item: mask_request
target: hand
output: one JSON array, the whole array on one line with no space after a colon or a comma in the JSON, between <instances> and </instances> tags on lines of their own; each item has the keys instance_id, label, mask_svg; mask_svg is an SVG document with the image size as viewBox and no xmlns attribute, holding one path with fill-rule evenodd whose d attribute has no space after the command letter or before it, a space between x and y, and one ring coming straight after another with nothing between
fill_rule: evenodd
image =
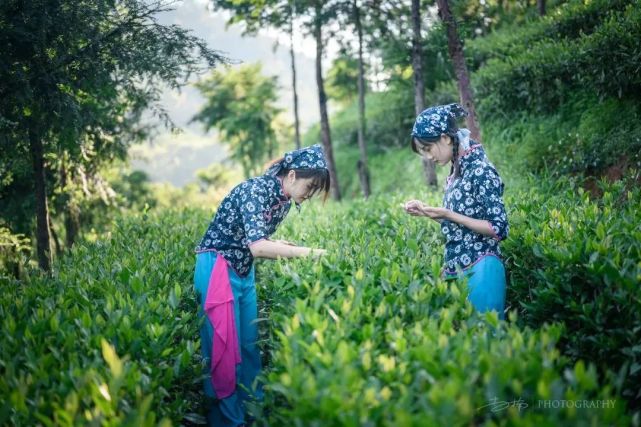
<instances>
[{"instance_id":1,"label":"hand","mask_svg":"<svg viewBox=\"0 0 641 427\"><path fill-rule=\"evenodd\" d=\"M423 216L422 209L423 207L427 207L421 201L415 200L411 200L405 203L401 203L401 205L408 214L415 216Z\"/></svg>"},{"instance_id":2,"label":"hand","mask_svg":"<svg viewBox=\"0 0 641 427\"><path fill-rule=\"evenodd\" d=\"M450 210L444 208L438 207L431 207L418 200L412 200L400 205L405 209L407 213L413 216L424 216L433 219L438 222L448 218L451 212Z\"/></svg>"},{"instance_id":3,"label":"hand","mask_svg":"<svg viewBox=\"0 0 641 427\"><path fill-rule=\"evenodd\" d=\"M327 250L321 249L310 249L309 256L313 257L314 258L319 258L327 253Z\"/></svg>"}]
</instances>

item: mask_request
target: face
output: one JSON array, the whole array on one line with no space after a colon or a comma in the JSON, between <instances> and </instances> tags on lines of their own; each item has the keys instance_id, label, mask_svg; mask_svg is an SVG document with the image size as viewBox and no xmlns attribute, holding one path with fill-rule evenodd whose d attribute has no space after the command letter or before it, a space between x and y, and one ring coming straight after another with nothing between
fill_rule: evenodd
<instances>
[{"instance_id":1,"label":"face","mask_svg":"<svg viewBox=\"0 0 641 427\"><path fill-rule=\"evenodd\" d=\"M284 180L284 186L286 191L290 196L292 200L299 204L306 200L310 198L313 188L313 178L297 178L295 171L290 171L287 175Z\"/></svg>"},{"instance_id":2,"label":"face","mask_svg":"<svg viewBox=\"0 0 641 427\"><path fill-rule=\"evenodd\" d=\"M452 159L453 154L452 149L452 141L450 137L446 135L441 135L441 138L435 143L426 145L416 144L419 154L423 157L440 165L447 165Z\"/></svg>"}]
</instances>

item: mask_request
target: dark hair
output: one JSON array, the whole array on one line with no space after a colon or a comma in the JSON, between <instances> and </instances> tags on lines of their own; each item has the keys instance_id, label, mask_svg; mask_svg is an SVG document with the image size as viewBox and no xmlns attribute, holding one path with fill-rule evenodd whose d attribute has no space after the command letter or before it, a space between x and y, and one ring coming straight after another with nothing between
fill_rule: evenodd
<instances>
[{"instance_id":1,"label":"dark hair","mask_svg":"<svg viewBox=\"0 0 641 427\"><path fill-rule=\"evenodd\" d=\"M276 176L282 177L286 176L291 170L295 172L297 178L306 179L312 179L310 197L314 196L319 191L323 193L323 202L327 199L329 192L331 181L329 170L325 168L316 169L306 168L293 168L295 169L281 169Z\"/></svg>"},{"instance_id":2,"label":"dark hair","mask_svg":"<svg viewBox=\"0 0 641 427\"><path fill-rule=\"evenodd\" d=\"M460 167L458 160L459 148L459 140L457 135L458 129L453 119L449 118L448 123L448 128L445 134L451 138L452 142L452 147L453 153L451 163L450 175L454 178L459 177ZM427 138L412 137L410 142L412 151L417 154L420 154L417 145L426 146L434 144L440 140L441 136L436 137L425 137Z\"/></svg>"}]
</instances>

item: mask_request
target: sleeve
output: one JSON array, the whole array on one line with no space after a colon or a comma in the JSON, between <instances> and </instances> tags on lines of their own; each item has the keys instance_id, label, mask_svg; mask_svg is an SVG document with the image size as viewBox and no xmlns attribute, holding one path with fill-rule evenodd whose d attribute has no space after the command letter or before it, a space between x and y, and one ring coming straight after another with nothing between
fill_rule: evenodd
<instances>
[{"instance_id":1,"label":"sleeve","mask_svg":"<svg viewBox=\"0 0 641 427\"><path fill-rule=\"evenodd\" d=\"M479 212L482 218L488 222L488 226L492 231L495 239L500 241L507 237L509 232L509 226L506 212L503 200L504 185L495 168L491 164L483 163L474 170L472 177L472 188L474 192L476 200L479 206Z\"/></svg>"},{"instance_id":2,"label":"sleeve","mask_svg":"<svg viewBox=\"0 0 641 427\"><path fill-rule=\"evenodd\" d=\"M243 189L240 195L240 212L244 227L244 231L249 245L263 239L269 237L268 228L268 219L266 216L270 211L271 206L270 203L271 198L268 190L259 183L255 182Z\"/></svg>"}]
</instances>

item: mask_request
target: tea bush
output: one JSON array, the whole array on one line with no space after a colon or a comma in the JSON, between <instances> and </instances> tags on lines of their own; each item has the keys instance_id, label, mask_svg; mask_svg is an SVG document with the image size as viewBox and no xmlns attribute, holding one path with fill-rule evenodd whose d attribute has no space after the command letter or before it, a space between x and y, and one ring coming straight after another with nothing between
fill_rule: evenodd
<instances>
[{"instance_id":1,"label":"tea bush","mask_svg":"<svg viewBox=\"0 0 641 427\"><path fill-rule=\"evenodd\" d=\"M499 116L506 111L550 112L563 104L574 91L581 89L596 93L601 99L608 97L633 99L638 100L641 86L638 70L641 59L641 53L638 41L641 34L641 3L636 0L625 2L614 2L618 5L626 3L625 8L606 9L599 22L589 33L576 32L577 38L554 37L554 31L550 37L544 36L539 39L513 41L516 45L509 48L510 54L489 59L475 74L475 87L478 91L479 103L486 113ZM563 20L551 21L549 25L562 24Z\"/></svg>"},{"instance_id":2,"label":"tea bush","mask_svg":"<svg viewBox=\"0 0 641 427\"><path fill-rule=\"evenodd\" d=\"M637 188L630 189L623 184L603 185L602 199L592 200L587 192L570 180L562 180L547 192L534 189L510 199L512 228L519 234L504 244L512 279L508 298L514 306L519 308L521 322L535 328L548 322L564 322L566 329L559 344L563 353L575 360L580 358L594 362L604 372L611 369L614 382L623 395L638 407L641 403L641 295L641 191Z\"/></svg>"},{"instance_id":3,"label":"tea bush","mask_svg":"<svg viewBox=\"0 0 641 427\"><path fill-rule=\"evenodd\" d=\"M191 282L193 258L190 253L200 225L189 212L173 212L154 216L138 215L122 218L115 223L110 237L74 247L72 254L59 260L51 277L32 274L29 280L20 282L2 278L0 313L3 342L0 351L0 425L128 425L135 426L177 423L197 409L200 389L199 347L196 340L198 327Z\"/></svg>"},{"instance_id":4,"label":"tea bush","mask_svg":"<svg viewBox=\"0 0 641 427\"><path fill-rule=\"evenodd\" d=\"M513 282L508 301L514 307L507 322L500 322L495 314L477 314L466 300L466 284L441 281L442 244L437 224L405 215L398 206L400 195L334 204L305 206L300 216L293 210L276 236L312 246L328 247L330 254L322 260L260 261L258 267L261 344L265 355L266 404L251 409L263 425L478 425L630 425L633 421L620 394L629 392L635 378L634 325L625 334L624 321L639 322L633 309L638 301L638 279L630 259L640 262L631 227L611 239L620 255L591 246L600 256L592 260L593 284L613 273L607 262L622 262L627 285L602 292L590 312L592 322L576 330L581 314L578 303L564 299L570 308L543 325L538 316L548 302L546 292L525 297L526 287L563 287L577 264L564 261L547 267L527 250L551 257L562 244L556 222L564 205L560 197L556 211L540 197L530 193L511 196L510 207L514 227L505 247ZM197 303L192 289L193 247L212 213L193 210L130 215L117 220L109 237L77 246L70 255L59 260L52 278L33 275L25 282L2 281L1 305L3 345L0 349L0 425L171 425L203 423ZM601 205L608 222L626 208L631 216L638 204L638 190L622 200L618 195L599 202L584 200L575 213L585 212L584 235L596 220L589 213ZM551 408L540 403L548 401L614 401L610 408ZM438 196L420 193L407 195L438 204ZM621 319L611 319L612 306L621 309ZM528 243L537 238L550 249ZM588 343L595 352L572 352L574 348L584 351ZM613 371L602 369L611 356ZM629 300L629 307L621 307L621 297ZM616 371L620 363L631 369Z\"/></svg>"},{"instance_id":5,"label":"tea bush","mask_svg":"<svg viewBox=\"0 0 641 427\"><path fill-rule=\"evenodd\" d=\"M567 175L590 176L606 176L609 168L623 171L630 167L639 169L641 165L641 108L637 102L608 98L600 101L596 95L583 92L577 92L552 114L517 113L488 123L483 129L484 142L492 160L502 166L501 170L512 169L517 178L525 171L539 175L535 182L539 185L550 178L554 179Z\"/></svg>"},{"instance_id":6,"label":"tea bush","mask_svg":"<svg viewBox=\"0 0 641 427\"><path fill-rule=\"evenodd\" d=\"M624 11L634 0L595 0L588 2L578 0L566 1L544 17L538 16L526 23L518 22L506 26L484 37L478 37L471 40L466 45L466 52L471 58L476 67L481 66L490 59L495 58L500 59L523 53L525 47L530 47L540 41L544 40L579 39L584 35L593 33L609 14Z\"/></svg>"},{"instance_id":7,"label":"tea bush","mask_svg":"<svg viewBox=\"0 0 641 427\"><path fill-rule=\"evenodd\" d=\"M442 249L435 224L401 214L395 207L400 198L388 200L357 202L329 213L318 212L296 221L287 220L282 236L298 236L309 243L329 246L332 255L312 267L308 261L276 262L276 268L260 268L260 293L269 308L270 368L267 372L267 424L324 425L453 425L490 423L528 425L543 421L550 425L614 425L631 422L623 413L623 399L615 411L547 410L538 407L546 399L603 399L616 395L616 384L597 374L595 366L562 353L556 345L572 331L571 317L556 319L561 322L532 330L513 311L510 322L499 322L494 314L478 315L465 300L465 285L444 283L439 277ZM486 410L493 398L503 401L522 399L530 406L521 410L515 407L500 413ZM520 234L528 232L518 220L510 240L520 240ZM529 208L545 216L545 207L535 198ZM508 252L515 247L506 245Z\"/></svg>"}]
</instances>

